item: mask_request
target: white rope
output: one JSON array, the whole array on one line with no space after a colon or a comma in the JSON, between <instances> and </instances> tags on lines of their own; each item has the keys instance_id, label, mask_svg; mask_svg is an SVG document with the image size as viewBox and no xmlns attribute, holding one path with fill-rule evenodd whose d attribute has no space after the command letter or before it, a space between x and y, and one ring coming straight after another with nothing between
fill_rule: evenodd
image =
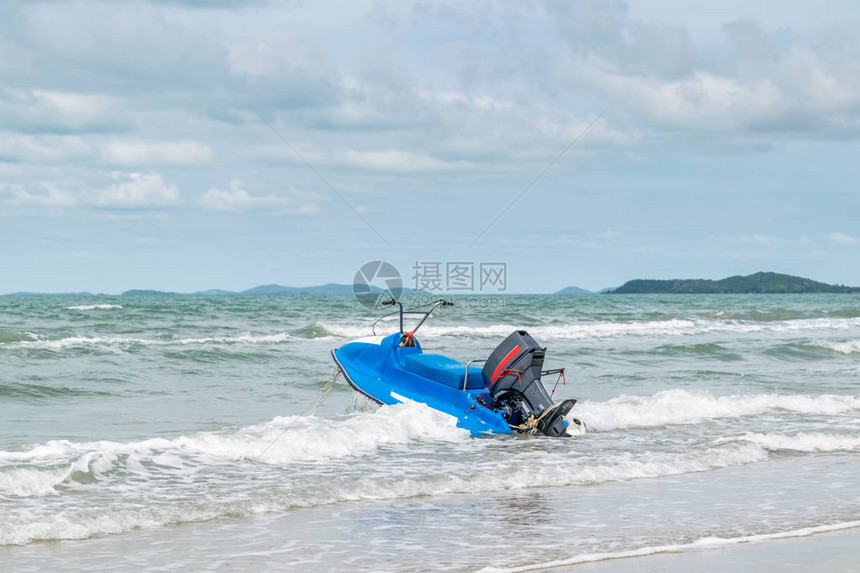
<instances>
[{"instance_id":1,"label":"white rope","mask_svg":"<svg viewBox=\"0 0 860 573\"><path fill-rule=\"evenodd\" d=\"M537 432L539 423L552 411L561 404L554 404L549 407L537 418L532 414L526 421L518 425L510 425L511 428L528 434L529 435L533 435Z\"/></svg>"},{"instance_id":2,"label":"white rope","mask_svg":"<svg viewBox=\"0 0 860 573\"><path fill-rule=\"evenodd\" d=\"M327 398L339 377L341 372L340 368L337 368L335 374L330 382L329 382L321 389L321 394L316 403L310 411L309 415L313 416L322 405Z\"/></svg>"}]
</instances>

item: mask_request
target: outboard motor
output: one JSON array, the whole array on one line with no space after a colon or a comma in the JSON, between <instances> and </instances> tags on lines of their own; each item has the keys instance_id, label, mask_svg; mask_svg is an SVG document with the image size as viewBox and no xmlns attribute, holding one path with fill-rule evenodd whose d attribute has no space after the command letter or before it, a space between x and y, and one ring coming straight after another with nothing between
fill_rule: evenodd
<instances>
[{"instance_id":1,"label":"outboard motor","mask_svg":"<svg viewBox=\"0 0 860 573\"><path fill-rule=\"evenodd\" d=\"M500 412L513 428L526 430L530 424L546 435L557 437L566 435L566 426L563 419L577 401L572 399L563 401L556 408L540 379L546 349L541 347L526 331L519 330L512 333L492 352L482 371L483 376L489 385L489 389L493 400L491 407L496 411Z\"/></svg>"}]
</instances>

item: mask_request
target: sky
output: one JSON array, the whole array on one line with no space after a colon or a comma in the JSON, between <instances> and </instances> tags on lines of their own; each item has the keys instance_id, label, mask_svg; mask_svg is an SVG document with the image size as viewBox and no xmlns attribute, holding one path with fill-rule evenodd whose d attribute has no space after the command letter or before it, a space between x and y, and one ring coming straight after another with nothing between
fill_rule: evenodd
<instances>
[{"instance_id":1,"label":"sky","mask_svg":"<svg viewBox=\"0 0 860 573\"><path fill-rule=\"evenodd\" d=\"M545 293L573 285L596 291L636 278L717 278L760 271L784 272L832 283L860 286L860 4L855 1L720 1L691 3L679 0L484 2L315 2L271 0L27 1L0 4L0 292L119 292L133 287L188 292L213 288L239 290L270 283L304 286L333 282L349 284L363 263L382 259L398 267L408 287L429 263L505 263L508 293Z\"/></svg>"}]
</instances>

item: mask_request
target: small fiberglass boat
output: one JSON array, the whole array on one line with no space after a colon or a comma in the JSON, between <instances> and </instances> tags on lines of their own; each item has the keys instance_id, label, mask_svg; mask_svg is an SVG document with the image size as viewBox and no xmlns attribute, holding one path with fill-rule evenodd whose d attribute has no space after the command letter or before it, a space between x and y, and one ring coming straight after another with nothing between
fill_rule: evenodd
<instances>
[{"instance_id":1,"label":"small fiberglass boat","mask_svg":"<svg viewBox=\"0 0 860 573\"><path fill-rule=\"evenodd\" d=\"M549 436L565 436L585 433L585 425L574 417L568 421L565 417L577 401L571 398L555 404L541 381L541 375L556 374L563 378L564 369L541 371L546 351L524 330L513 331L485 360L471 360L466 364L442 355L425 353L414 334L438 306L453 306L451 302L438 300L426 311L404 310L402 304L391 300L382 304L399 305L400 331L388 336L373 336L351 342L332 350L332 356L339 370L354 389L377 403L390 405L410 401L421 403L454 417L457 425L475 435L490 433L508 434L516 432L530 434L540 433ZM404 315L421 315L418 324L410 331L404 331ZM471 365L484 362L483 368Z\"/></svg>"}]
</instances>

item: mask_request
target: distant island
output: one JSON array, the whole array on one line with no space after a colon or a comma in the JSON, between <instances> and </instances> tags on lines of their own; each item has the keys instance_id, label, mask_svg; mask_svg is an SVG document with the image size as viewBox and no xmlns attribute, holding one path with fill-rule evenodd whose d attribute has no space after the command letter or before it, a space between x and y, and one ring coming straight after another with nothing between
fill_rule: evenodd
<instances>
[{"instance_id":1,"label":"distant island","mask_svg":"<svg viewBox=\"0 0 860 573\"><path fill-rule=\"evenodd\" d=\"M186 294L203 296L216 295L249 296L282 295L354 295L353 285L330 283L322 285L306 287L285 286L276 284L262 285L241 291L232 291L217 289L211 289ZM184 294L173 292L150 290L133 289L123 292L120 296L138 296L171 295ZM407 288L403 288L402 294L410 295L429 294L424 291L417 291ZM382 289L372 286L371 288L381 293Z\"/></svg>"},{"instance_id":2,"label":"distant island","mask_svg":"<svg viewBox=\"0 0 860 573\"><path fill-rule=\"evenodd\" d=\"M573 286L568 286L554 293L558 295L574 295L593 294L593 292L579 287Z\"/></svg>"},{"instance_id":3,"label":"distant island","mask_svg":"<svg viewBox=\"0 0 860 573\"><path fill-rule=\"evenodd\" d=\"M719 280L689 279L656 280L642 279L632 280L607 293L611 294L787 294L810 293L860 293L860 287L850 287L842 285L832 285L800 277L770 272L759 272L746 276L733 276Z\"/></svg>"},{"instance_id":4,"label":"distant island","mask_svg":"<svg viewBox=\"0 0 860 573\"><path fill-rule=\"evenodd\" d=\"M617 287L604 288L596 291L592 291L575 286L568 286L551 294L560 295L585 295L602 294L613 290Z\"/></svg>"}]
</instances>

